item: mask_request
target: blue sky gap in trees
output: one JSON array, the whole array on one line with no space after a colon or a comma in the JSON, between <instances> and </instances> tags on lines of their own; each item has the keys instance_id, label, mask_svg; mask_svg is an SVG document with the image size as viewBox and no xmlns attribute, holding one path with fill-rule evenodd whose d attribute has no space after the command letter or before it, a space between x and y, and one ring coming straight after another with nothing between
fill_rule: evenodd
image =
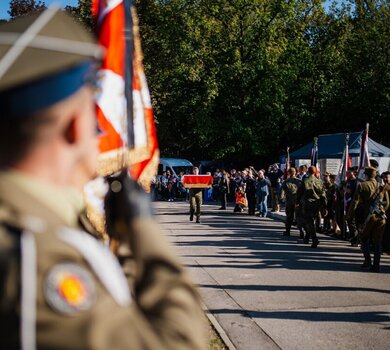
<instances>
[{"instance_id":1,"label":"blue sky gap in trees","mask_svg":"<svg viewBox=\"0 0 390 350\"><path fill-rule=\"evenodd\" d=\"M47 5L53 4L54 3L58 4L62 7L65 7L66 5L75 6L78 4L78 0L40 0L43 1ZM7 11L9 10L9 0L0 0L0 19L9 19L9 16ZM329 0L325 0L324 3L325 8L329 7L330 5L333 1ZM342 0L338 1L341 2Z\"/></svg>"}]
</instances>

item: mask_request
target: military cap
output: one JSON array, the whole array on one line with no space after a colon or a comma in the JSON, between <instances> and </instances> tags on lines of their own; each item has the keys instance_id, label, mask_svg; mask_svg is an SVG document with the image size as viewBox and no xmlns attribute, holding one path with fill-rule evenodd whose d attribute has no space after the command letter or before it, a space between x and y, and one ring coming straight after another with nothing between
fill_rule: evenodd
<instances>
[{"instance_id":1,"label":"military cap","mask_svg":"<svg viewBox=\"0 0 390 350\"><path fill-rule=\"evenodd\" d=\"M91 78L90 74L97 58L102 57L102 50L96 43L95 38L73 19L58 8L52 7L40 13L9 22L0 26L0 109L1 117L12 117L32 113L61 101L75 92Z\"/></svg>"},{"instance_id":2,"label":"military cap","mask_svg":"<svg viewBox=\"0 0 390 350\"><path fill-rule=\"evenodd\" d=\"M370 166L376 169L380 166L379 165L378 161L377 161L374 159L370 159Z\"/></svg>"},{"instance_id":3,"label":"military cap","mask_svg":"<svg viewBox=\"0 0 390 350\"><path fill-rule=\"evenodd\" d=\"M370 166L366 167L365 166L364 173L364 174L368 175L370 177L375 177L377 172L375 168Z\"/></svg>"}]
</instances>

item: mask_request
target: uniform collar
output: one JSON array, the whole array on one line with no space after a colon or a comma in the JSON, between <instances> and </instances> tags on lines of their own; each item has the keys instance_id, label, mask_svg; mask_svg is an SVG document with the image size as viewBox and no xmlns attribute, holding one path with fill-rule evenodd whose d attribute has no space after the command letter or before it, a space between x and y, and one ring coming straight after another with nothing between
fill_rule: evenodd
<instances>
[{"instance_id":1,"label":"uniform collar","mask_svg":"<svg viewBox=\"0 0 390 350\"><path fill-rule=\"evenodd\" d=\"M77 228L79 216L84 208L84 203L82 195L78 190L72 187L62 187L41 181L40 179L34 178L17 171L0 171L0 204L9 207L14 212L22 216L35 217L42 219L51 224L60 225L64 225Z\"/></svg>"}]
</instances>

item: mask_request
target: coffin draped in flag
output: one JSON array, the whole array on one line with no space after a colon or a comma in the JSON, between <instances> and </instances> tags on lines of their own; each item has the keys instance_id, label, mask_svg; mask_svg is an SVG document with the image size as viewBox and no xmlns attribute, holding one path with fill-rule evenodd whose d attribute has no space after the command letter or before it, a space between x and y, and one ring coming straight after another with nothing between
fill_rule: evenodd
<instances>
[{"instance_id":1,"label":"coffin draped in flag","mask_svg":"<svg viewBox=\"0 0 390 350\"><path fill-rule=\"evenodd\" d=\"M213 181L213 177L210 175L184 175L182 181L183 184L185 188L208 188L212 187Z\"/></svg>"},{"instance_id":2,"label":"coffin draped in flag","mask_svg":"<svg viewBox=\"0 0 390 350\"><path fill-rule=\"evenodd\" d=\"M104 176L111 174L125 167L129 167L131 176L148 189L152 177L156 171L159 159L159 152L151 102L142 62L142 53L137 18L130 0L92 0L92 11L96 19L99 42L107 51L98 74L97 117L99 127L102 131L99 142L100 155L99 164L99 173Z\"/></svg>"}]
</instances>

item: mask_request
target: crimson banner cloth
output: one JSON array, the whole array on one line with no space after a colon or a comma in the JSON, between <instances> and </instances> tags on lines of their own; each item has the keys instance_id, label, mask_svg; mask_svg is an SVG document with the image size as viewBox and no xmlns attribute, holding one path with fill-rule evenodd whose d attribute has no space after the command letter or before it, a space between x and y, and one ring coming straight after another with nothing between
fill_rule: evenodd
<instances>
[{"instance_id":1,"label":"crimson banner cloth","mask_svg":"<svg viewBox=\"0 0 390 350\"><path fill-rule=\"evenodd\" d=\"M185 188L208 188L212 186L213 182L213 177L210 175L184 175L182 181L183 184Z\"/></svg>"},{"instance_id":2,"label":"crimson banner cloth","mask_svg":"<svg viewBox=\"0 0 390 350\"><path fill-rule=\"evenodd\" d=\"M92 0L92 12L96 20L99 43L107 50L98 74L97 117L99 127L102 131L99 142L100 153L99 171L100 175L109 175L124 167L128 167L132 178L141 183L145 188L149 187L152 178L156 172L159 159L159 152L155 125L150 96L142 64L142 54L137 17L131 0Z\"/></svg>"}]
</instances>

